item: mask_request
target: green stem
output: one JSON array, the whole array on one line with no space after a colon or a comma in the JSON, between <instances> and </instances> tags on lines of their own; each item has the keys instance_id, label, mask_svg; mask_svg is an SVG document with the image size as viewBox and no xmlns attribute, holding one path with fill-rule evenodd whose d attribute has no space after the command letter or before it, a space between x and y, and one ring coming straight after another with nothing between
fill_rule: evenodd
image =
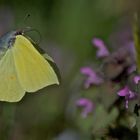
<instances>
[{"instance_id":1,"label":"green stem","mask_svg":"<svg viewBox=\"0 0 140 140\"><path fill-rule=\"evenodd\" d=\"M138 140L140 140L140 117L137 117L137 124L136 122L137 126L137 130L138 136Z\"/></svg>"}]
</instances>

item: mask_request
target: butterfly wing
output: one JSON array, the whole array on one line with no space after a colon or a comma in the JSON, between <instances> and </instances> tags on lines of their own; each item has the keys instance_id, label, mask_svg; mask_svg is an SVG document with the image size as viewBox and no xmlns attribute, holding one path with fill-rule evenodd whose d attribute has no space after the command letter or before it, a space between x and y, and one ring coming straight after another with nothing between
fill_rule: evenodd
<instances>
[{"instance_id":1,"label":"butterfly wing","mask_svg":"<svg viewBox=\"0 0 140 140\"><path fill-rule=\"evenodd\" d=\"M49 61L45 60L43 56L36 50L32 44L28 39L21 35L17 35L16 38L14 45L12 49L12 53L13 53L16 70L18 77L19 80L21 85L25 91L32 92L36 91L46 86L54 84L59 84L59 82L56 74L51 66L48 62Z\"/></svg>"},{"instance_id":2,"label":"butterfly wing","mask_svg":"<svg viewBox=\"0 0 140 140\"><path fill-rule=\"evenodd\" d=\"M4 55L0 61L0 100L3 101L14 102L18 101L24 96L25 92L25 91L21 86L18 80L16 72L15 67L13 56L10 48L9 51L8 49L5 55Z\"/></svg>"},{"instance_id":3,"label":"butterfly wing","mask_svg":"<svg viewBox=\"0 0 140 140\"><path fill-rule=\"evenodd\" d=\"M30 37L26 36L26 38L30 41L37 51L43 55L43 57L49 61L54 63L53 59L41 48L38 46L39 45L35 43Z\"/></svg>"}]
</instances>

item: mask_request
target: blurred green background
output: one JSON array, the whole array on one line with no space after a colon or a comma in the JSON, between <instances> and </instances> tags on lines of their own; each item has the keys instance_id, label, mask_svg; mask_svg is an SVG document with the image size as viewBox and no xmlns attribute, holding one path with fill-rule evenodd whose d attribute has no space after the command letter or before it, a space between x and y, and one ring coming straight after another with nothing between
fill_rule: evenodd
<instances>
[{"instance_id":1,"label":"blurred green background","mask_svg":"<svg viewBox=\"0 0 140 140\"><path fill-rule=\"evenodd\" d=\"M24 1L16 0L0 0L0 35L8 31L30 27L36 29L40 32L41 36L40 46L53 58L60 70L62 80L60 86L53 86L47 87L35 93L27 93L25 97L18 103L12 103L0 102L0 140L90 140L94 139L93 129L95 121L94 118L94 111L88 118L84 119L81 117L80 112L75 105L75 102L79 97L84 96L94 99L95 93L99 93L96 88L92 88L91 90L85 91L82 86L82 77L80 74L80 67L87 65L97 65L99 61L95 58L95 50L92 46L91 41L93 37L99 37L106 41L109 45L109 36L117 29L121 19L131 16L131 15L135 9L139 8L138 1L133 2L130 0L61 0L41 0L37 1L33 0ZM30 36L37 42L39 41L39 34L33 31ZM24 21L27 14L32 15ZM102 105L99 110L104 110ZM98 135L103 135L101 130ZM98 116L103 116L99 112ZM108 104L111 104L110 100ZM94 64L95 61L97 64ZM107 96L111 98L113 97Z\"/></svg>"}]
</instances>

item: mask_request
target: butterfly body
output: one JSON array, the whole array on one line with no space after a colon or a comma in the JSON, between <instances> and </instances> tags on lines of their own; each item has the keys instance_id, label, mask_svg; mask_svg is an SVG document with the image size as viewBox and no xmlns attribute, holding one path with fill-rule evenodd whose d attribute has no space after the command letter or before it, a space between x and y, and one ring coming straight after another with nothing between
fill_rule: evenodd
<instances>
[{"instance_id":1,"label":"butterfly body","mask_svg":"<svg viewBox=\"0 0 140 140\"><path fill-rule=\"evenodd\" d=\"M2 48L7 49L13 44L10 44L10 42L13 42L15 40L16 36L16 31L12 31L10 32L9 32L3 35L0 39L0 49L4 49Z\"/></svg>"}]
</instances>

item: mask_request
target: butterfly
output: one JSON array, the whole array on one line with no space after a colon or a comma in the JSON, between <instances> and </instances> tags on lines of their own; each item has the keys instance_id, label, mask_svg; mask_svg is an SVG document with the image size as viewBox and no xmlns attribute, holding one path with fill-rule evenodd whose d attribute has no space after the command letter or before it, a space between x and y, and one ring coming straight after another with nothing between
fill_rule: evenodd
<instances>
[{"instance_id":1,"label":"butterfly","mask_svg":"<svg viewBox=\"0 0 140 140\"><path fill-rule=\"evenodd\" d=\"M38 51L37 46L32 40L23 33L23 31L12 31L3 35L0 39L0 100L3 101L12 102L16 102L20 101L27 91L28 92L34 92L47 86L54 84L59 84L58 76L57 75L54 69L51 64L51 63L55 63L51 57L44 53L43 55Z\"/></svg>"}]
</instances>

